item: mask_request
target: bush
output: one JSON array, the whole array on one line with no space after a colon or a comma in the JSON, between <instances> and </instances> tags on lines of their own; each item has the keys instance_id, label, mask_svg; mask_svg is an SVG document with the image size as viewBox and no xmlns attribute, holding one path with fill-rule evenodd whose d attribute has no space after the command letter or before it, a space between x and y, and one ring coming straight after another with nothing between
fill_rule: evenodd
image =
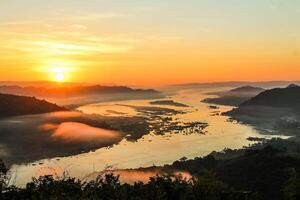
<instances>
[{"instance_id":1,"label":"bush","mask_svg":"<svg viewBox=\"0 0 300 200\"><path fill-rule=\"evenodd\" d=\"M8 170L5 165L3 161L1 159L0 161L0 192L1 192L5 189L6 183L7 178L6 175L8 171Z\"/></svg>"}]
</instances>

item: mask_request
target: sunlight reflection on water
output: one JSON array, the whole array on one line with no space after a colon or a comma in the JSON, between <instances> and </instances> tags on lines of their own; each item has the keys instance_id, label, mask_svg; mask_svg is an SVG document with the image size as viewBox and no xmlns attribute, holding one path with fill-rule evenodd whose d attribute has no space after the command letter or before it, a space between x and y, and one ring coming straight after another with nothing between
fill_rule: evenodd
<instances>
[{"instance_id":1,"label":"sunlight reflection on water","mask_svg":"<svg viewBox=\"0 0 300 200\"><path fill-rule=\"evenodd\" d=\"M129 116L133 116L137 115L137 111L134 109L126 106L118 105L114 103L109 104L107 103L103 103L101 104L91 104L93 105L79 107L77 110L81 111L87 114L98 114L108 116L122 116L124 115Z\"/></svg>"},{"instance_id":2,"label":"sunlight reflection on water","mask_svg":"<svg viewBox=\"0 0 300 200\"><path fill-rule=\"evenodd\" d=\"M228 121L228 117L220 115L213 115L214 110L210 109L207 104L199 102L206 97L205 91L195 90L184 90L172 97L172 100L186 104L190 106L189 110L192 111L184 114L179 114L173 117L185 122L194 121L201 121L210 124L205 130L207 134L178 134L168 133L165 135L159 135L149 134L140 139L136 142L131 142L124 139L118 144L110 148L101 148L94 152L86 153L75 156L39 161L43 163L42 166L36 164L14 166L12 170L18 172L14 174L20 174L16 179L15 184L19 185L23 185L33 176L37 176L42 167L65 169L71 176L79 178L83 178L92 173L103 170L109 166L113 166L119 169L146 167L154 165L160 165L169 164L183 157L192 158L206 155L213 151L220 151L226 148L230 148L234 149L249 145L253 143L247 140L248 137L265 137L256 130L253 127ZM87 114L95 113L102 114L108 110L112 110L117 112L110 112L111 115L122 115L122 113L133 114L137 114L132 109L124 110L130 107L118 106L120 102L114 102L109 104L105 103L88 105L80 107L79 110ZM135 101L123 101L121 104L140 106L149 106L149 100L139 100ZM218 112L224 112L233 108L221 105ZM92 138L99 132L89 128L91 131ZM60 133L55 135L59 136L64 135ZM67 134L67 138L72 136Z\"/></svg>"}]
</instances>

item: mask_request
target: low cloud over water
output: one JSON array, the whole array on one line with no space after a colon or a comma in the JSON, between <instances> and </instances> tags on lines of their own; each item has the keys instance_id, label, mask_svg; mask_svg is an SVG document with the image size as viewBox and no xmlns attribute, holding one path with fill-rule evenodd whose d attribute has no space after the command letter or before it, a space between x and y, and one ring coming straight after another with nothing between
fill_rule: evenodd
<instances>
[{"instance_id":1,"label":"low cloud over water","mask_svg":"<svg viewBox=\"0 0 300 200\"><path fill-rule=\"evenodd\" d=\"M67 142L115 142L120 139L121 136L120 136L119 132L100 128L93 127L85 124L74 122L67 122L60 124L53 134L52 135L54 138L63 140Z\"/></svg>"},{"instance_id":2,"label":"low cloud over water","mask_svg":"<svg viewBox=\"0 0 300 200\"><path fill-rule=\"evenodd\" d=\"M58 112L56 113L52 113L40 115L23 116L11 118L10 120L0 120L0 155L8 164L12 163L29 162L45 158L49 158L53 157L62 156L74 155L96 149L113 145L121 141L124 135L120 132L114 130L110 130L110 127L101 116L97 117L95 116L85 115L79 112Z\"/></svg>"}]
</instances>

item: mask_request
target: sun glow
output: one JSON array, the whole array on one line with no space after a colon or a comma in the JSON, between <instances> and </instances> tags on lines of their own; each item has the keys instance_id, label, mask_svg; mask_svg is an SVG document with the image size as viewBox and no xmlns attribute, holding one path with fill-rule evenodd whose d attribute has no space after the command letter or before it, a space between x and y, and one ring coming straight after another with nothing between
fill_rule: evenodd
<instances>
[{"instance_id":1,"label":"sun glow","mask_svg":"<svg viewBox=\"0 0 300 200\"><path fill-rule=\"evenodd\" d=\"M55 80L58 82L64 82L65 80L65 75L63 73L59 73L55 75Z\"/></svg>"},{"instance_id":2,"label":"sun glow","mask_svg":"<svg viewBox=\"0 0 300 200\"><path fill-rule=\"evenodd\" d=\"M68 68L62 67L52 67L48 70L52 73L53 80L57 82L65 82L69 76L70 70Z\"/></svg>"}]
</instances>

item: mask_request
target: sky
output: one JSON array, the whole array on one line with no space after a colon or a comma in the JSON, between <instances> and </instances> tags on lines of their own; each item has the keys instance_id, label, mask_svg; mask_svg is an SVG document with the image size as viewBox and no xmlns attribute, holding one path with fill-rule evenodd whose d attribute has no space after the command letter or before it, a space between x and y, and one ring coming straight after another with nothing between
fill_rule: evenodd
<instances>
[{"instance_id":1,"label":"sky","mask_svg":"<svg viewBox=\"0 0 300 200\"><path fill-rule=\"evenodd\" d=\"M53 81L86 82L129 85L159 85L180 83L228 81L236 80L253 81L282 80L300 80L300 0L294 0L129 0L53 0L49 1L33 0L0 0L0 81L31 81L46 80Z\"/></svg>"}]
</instances>

